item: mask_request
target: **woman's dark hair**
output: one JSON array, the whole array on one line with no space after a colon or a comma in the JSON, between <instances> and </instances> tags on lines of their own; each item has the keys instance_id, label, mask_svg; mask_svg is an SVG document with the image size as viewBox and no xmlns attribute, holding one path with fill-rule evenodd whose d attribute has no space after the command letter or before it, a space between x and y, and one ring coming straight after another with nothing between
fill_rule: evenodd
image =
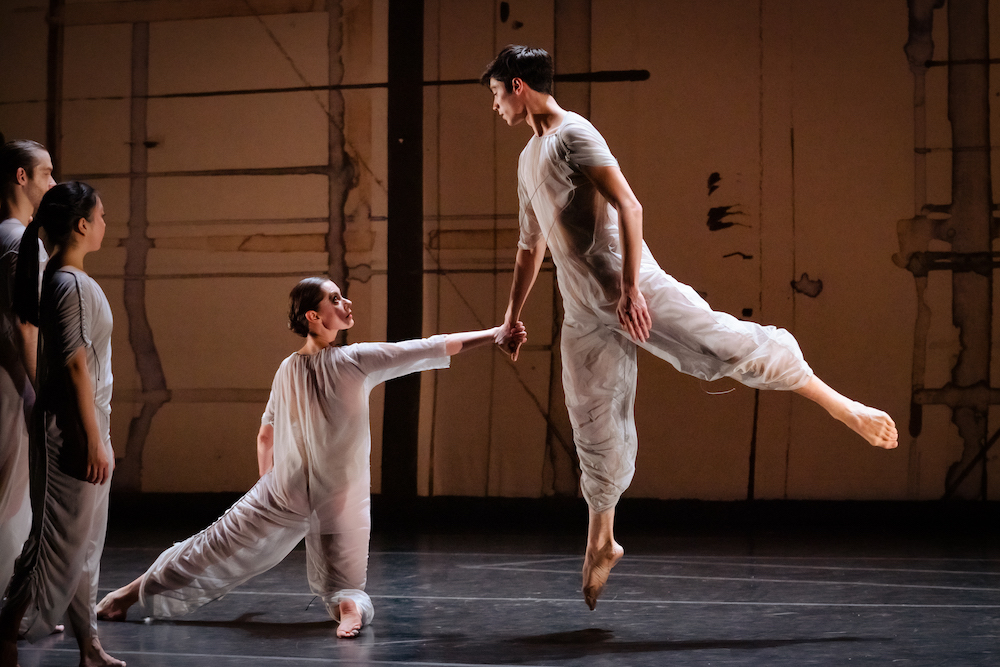
<instances>
[{"instance_id":1,"label":"woman's dark hair","mask_svg":"<svg viewBox=\"0 0 1000 667\"><path fill-rule=\"evenodd\" d=\"M13 301L14 311L22 321L38 326L38 298L39 294L38 273L39 254L38 249L38 229L44 229L50 244L63 248L67 246L78 221L82 219L90 219L98 200L98 192L86 183L74 181L59 184L48 190L41 200L38 211L23 233L20 243L15 278Z\"/></svg>"},{"instance_id":2,"label":"woman's dark hair","mask_svg":"<svg viewBox=\"0 0 1000 667\"><path fill-rule=\"evenodd\" d=\"M0 220L7 219L10 215L9 199L13 196L13 189L17 181L17 170L23 168L27 174L29 179L34 175L34 170L40 161L40 154L46 152L46 148L37 142L29 140L17 140L5 142L2 134L0 134Z\"/></svg>"},{"instance_id":3,"label":"woman's dark hair","mask_svg":"<svg viewBox=\"0 0 1000 667\"><path fill-rule=\"evenodd\" d=\"M288 324L290 330L302 337L307 337L309 333L309 327L306 318L306 312L317 310L321 301L326 296L322 286L329 279L316 277L302 279L291 291L289 301Z\"/></svg>"},{"instance_id":4,"label":"woman's dark hair","mask_svg":"<svg viewBox=\"0 0 1000 667\"><path fill-rule=\"evenodd\" d=\"M545 50L519 45L509 45L503 48L495 59L487 66L480 79L481 84L488 85L491 78L503 82L507 91L512 92L512 79L519 78L535 91L546 94L552 94L554 70L552 57Z\"/></svg>"}]
</instances>

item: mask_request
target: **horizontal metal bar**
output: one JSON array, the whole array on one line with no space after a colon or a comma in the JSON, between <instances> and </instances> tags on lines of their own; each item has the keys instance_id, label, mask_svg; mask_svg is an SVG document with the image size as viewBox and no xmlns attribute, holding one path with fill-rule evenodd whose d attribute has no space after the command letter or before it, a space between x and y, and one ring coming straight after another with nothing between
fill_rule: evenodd
<instances>
[{"instance_id":1,"label":"horizontal metal bar","mask_svg":"<svg viewBox=\"0 0 1000 667\"><path fill-rule=\"evenodd\" d=\"M995 388L978 386L970 387L958 387L950 385L944 387L931 389L914 389L912 398L913 402L920 405L945 405L951 407L986 408L990 405L1000 405L1000 388Z\"/></svg>"},{"instance_id":2,"label":"horizontal metal bar","mask_svg":"<svg viewBox=\"0 0 1000 667\"><path fill-rule=\"evenodd\" d=\"M248 175L269 176L296 175L331 175L334 171L329 165L313 165L311 166L275 167L233 169L185 170L154 172L109 172L81 173L64 175L64 180L83 180L125 178L199 177L218 176L244 176Z\"/></svg>"},{"instance_id":3,"label":"horizontal metal bar","mask_svg":"<svg viewBox=\"0 0 1000 667\"><path fill-rule=\"evenodd\" d=\"M183 280L231 278L267 278L308 277L318 275L322 272L297 271L295 272L217 272L133 275L126 275L118 273L90 273L91 277L98 279L134 281ZM443 275L510 274L513 269L513 265L506 267L471 269L458 269L428 268L423 270L424 275ZM551 273L555 270L553 265L546 263L540 269L539 273ZM386 275L386 270L373 270L370 275Z\"/></svg>"},{"instance_id":4,"label":"horizontal metal bar","mask_svg":"<svg viewBox=\"0 0 1000 667\"><path fill-rule=\"evenodd\" d=\"M336 90L358 90L387 88L387 82L371 82L369 83L339 84L316 86L300 86L254 89L245 89L152 94L132 97L128 96L103 96L64 98L63 103L79 101L122 101L134 99L162 99L199 98L306 92L316 92ZM558 74L554 76L554 81L603 83L612 82L627 82L648 80L650 76L649 70L611 70L594 72ZM459 85L479 85L479 79L455 79L451 80L430 80L422 82L425 87L433 87ZM8 105L46 102L45 98L0 102L0 106Z\"/></svg>"},{"instance_id":5,"label":"horizontal metal bar","mask_svg":"<svg viewBox=\"0 0 1000 667\"><path fill-rule=\"evenodd\" d=\"M1000 59L996 58L989 59L966 59L944 60L929 60L924 63L924 66L929 68L934 67L938 67L952 65L980 65L985 64L989 65L1000 64Z\"/></svg>"},{"instance_id":6,"label":"horizontal metal bar","mask_svg":"<svg viewBox=\"0 0 1000 667\"><path fill-rule=\"evenodd\" d=\"M155 22L220 18L227 18L321 12L327 11L327 0L223 0L145 0L141 2L97 2L65 5L60 13L48 19L65 26L96 25L123 23Z\"/></svg>"},{"instance_id":7,"label":"horizontal metal bar","mask_svg":"<svg viewBox=\"0 0 1000 667\"><path fill-rule=\"evenodd\" d=\"M906 269L918 277L926 276L930 271L937 271L948 270L956 273L969 272L974 272L989 276L994 269L1000 268L1000 252L974 252L966 253L956 252L926 251L911 253L907 259Z\"/></svg>"}]
</instances>

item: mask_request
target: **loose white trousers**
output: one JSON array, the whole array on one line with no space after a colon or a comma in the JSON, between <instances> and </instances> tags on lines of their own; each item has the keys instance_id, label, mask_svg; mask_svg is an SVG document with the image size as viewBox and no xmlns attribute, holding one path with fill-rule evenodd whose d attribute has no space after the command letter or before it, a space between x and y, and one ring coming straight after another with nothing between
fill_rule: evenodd
<instances>
[{"instance_id":1,"label":"loose white trousers","mask_svg":"<svg viewBox=\"0 0 1000 667\"><path fill-rule=\"evenodd\" d=\"M105 541L110 480L102 485L89 484L66 471L77 471L72 453L68 453L54 414L42 411L35 417L33 428L45 430L39 437L41 446L33 446L29 452L32 529L26 541L11 584L6 605L29 603L19 630L31 642L50 635L66 614L76 637L97 637L96 601L101 556ZM95 410L108 457L114 456L110 441L110 420L108 415Z\"/></svg>"},{"instance_id":2,"label":"loose white trousers","mask_svg":"<svg viewBox=\"0 0 1000 667\"><path fill-rule=\"evenodd\" d=\"M588 505L597 513L612 510L634 476L637 445L634 412L637 370L636 345L669 362L679 371L709 381L729 377L753 388L795 390L806 384L813 375L794 338L786 330L739 320L723 312L714 311L692 288L676 280L657 267L646 250L639 287L647 301L653 323L648 341L637 345L621 328L612 309L596 310L580 307L565 298L566 311L562 331L562 355L564 391L581 465L581 488Z\"/></svg>"},{"instance_id":3,"label":"loose white trousers","mask_svg":"<svg viewBox=\"0 0 1000 667\"><path fill-rule=\"evenodd\" d=\"M335 516L321 517L310 511L304 495L294 507L283 504L274 491L275 474L270 470L216 522L201 532L163 552L142 577L139 600L144 612L155 618L168 618L184 615L224 595L239 585L277 565L305 538L307 555L307 575L311 590L323 600L331 617L339 622L339 603L345 599L355 600L365 626L373 620L374 610L370 597L364 592L370 533L369 497L366 488L363 494L345 494L337 504L342 511Z\"/></svg>"},{"instance_id":4,"label":"loose white trousers","mask_svg":"<svg viewBox=\"0 0 1000 667\"><path fill-rule=\"evenodd\" d=\"M23 379L19 388L7 368L0 364L0 591L5 591L12 575L16 559L20 554L31 527L31 509L28 488L28 441L24 409L24 393L26 385ZM23 376L19 364L16 369Z\"/></svg>"}]
</instances>

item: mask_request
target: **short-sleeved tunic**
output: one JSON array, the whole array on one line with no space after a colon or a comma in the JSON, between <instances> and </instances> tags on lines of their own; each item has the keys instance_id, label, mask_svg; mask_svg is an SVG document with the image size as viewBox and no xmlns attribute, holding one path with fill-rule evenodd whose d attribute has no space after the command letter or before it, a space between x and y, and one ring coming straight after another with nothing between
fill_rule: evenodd
<instances>
[{"instance_id":1,"label":"short-sleeved tunic","mask_svg":"<svg viewBox=\"0 0 1000 667\"><path fill-rule=\"evenodd\" d=\"M113 461L110 437L110 419L112 387L111 352L112 313L106 297L97 282L82 271L70 266L44 272L39 303L38 395L29 430L29 464L31 481L32 527L12 580L8 605L13 600L30 602L21 627L28 640L34 641L51 633L66 613L77 636L97 636L95 609L100 560L106 532L108 496L111 484L94 485L85 481L88 450L74 388L66 363L80 348L84 348L95 403L82 409L92 409L108 458Z\"/></svg>"},{"instance_id":2,"label":"short-sleeved tunic","mask_svg":"<svg viewBox=\"0 0 1000 667\"><path fill-rule=\"evenodd\" d=\"M565 314L562 332L563 379L567 405L581 462L583 494L592 508L600 513L613 507L632 479L637 445L633 415L636 375L636 345L619 324L616 312L620 291L622 260L617 213L582 170L587 167L614 167L619 166L600 133L583 117L569 111L560 125L545 135L532 137L521 153L518 166L518 181L520 234L519 247L530 250L543 237L556 265ZM647 302L653 323L649 340L638 344L683 372L709 381L728 376L753 387L792 390L803 386L812 375L794 338L787 331L740 320L712 309L694 290L664 273L643 242L638 285Z\"/></svg>"},{"instance_id":3,"label":"short-sleeved tunic","mask_svg":"<svg viewBox=\"0 0 1000 667\"><path fill-rule=\"evenodd\" d=\"M162 553L142 577L139 600L145 611L155 617L179 616L220 597L241 583L279 563L305 536L307 555L307 575L311 590L322 598L333 618L339 620L339 602L347 598L356 601L366 625L375 612L365 591L370 525L370 455L369 394L376 385L389 379L414 372L448 367L444 335L429 338L398 343L364 343L326 348L314 355L294 354L284 360L276 373L262 423L273 425L273 467L253 488L209 528Z\"/></svg>"},{"instance_id":4,"label":"short-sleeved tunic","mask_svg":"<svg viewBox=\"0 0 1000 667\"><path fill-rule=\"evenodd\" d=\"M18 219L13 218L0 222L0 588L5 589L13 571L14 563L30 530L31 514L28 492L28 440L26 418L34 401L34 392L25 374L20 355L17 319L13 312L14 280L20 243L25 227ZM39 267L44 268L47 256L39 241Z\"/></svg>"}]
</instances>

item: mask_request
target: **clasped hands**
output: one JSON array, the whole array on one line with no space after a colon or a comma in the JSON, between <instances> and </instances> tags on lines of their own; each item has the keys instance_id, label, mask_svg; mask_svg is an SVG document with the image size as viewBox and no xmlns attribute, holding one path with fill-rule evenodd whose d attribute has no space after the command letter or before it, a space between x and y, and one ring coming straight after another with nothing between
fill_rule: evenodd
<instances>
[{"instance_id":1,"label":"clasped hands","mask_svg":"<svg viewBox=\"0 0 1000 667\"><path fill-rule=\"evenodd\" d=\"M527 335L526 330L522 322L518 321L511 323L506 321L496 329L496 333L494 338L495 342L503 352L510 356L512 361L516 361L518 357L520 348L527 340Z\"/></svg>"}]
</instances>

